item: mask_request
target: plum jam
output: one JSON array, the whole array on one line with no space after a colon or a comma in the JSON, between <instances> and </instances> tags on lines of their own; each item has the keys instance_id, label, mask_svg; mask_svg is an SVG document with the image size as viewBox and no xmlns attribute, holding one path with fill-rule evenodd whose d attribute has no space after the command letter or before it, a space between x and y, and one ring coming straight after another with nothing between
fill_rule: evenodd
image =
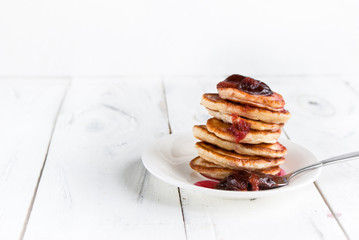
<instances>
[{"instance_id":1,"label":"plum jam","mask_svg":"<svg viewBox=\"0 0 359 240\"><path fill-rule=\"evenodd\" d=\"M232 114L232 125L228 129L236 138L236 143L237 143L246 137L246 136L250 131L250 123L241 118L238 118L238 116L234 114Z\"/></svg>"},{"instance_id":2,"label":"plum jam","mask_svg":"<svg viewBox=\"0 0 359 240\"><path fill-rule=\"evenodd\" d=\"M283 179L277 177L284 176L286 173L282 168L277 175L272 175L255 172L247 170L239 170L225 178L221 180L210 177L203 174L202 175L212 180L205 180L197 182L194 185L207 188L224 190L239 191L255 191L269 189L277 187L277 183L282 183Z\"/></svg>"},{"instance_id":3,"label":"plum jam","mask_svg":"<svg viewBox=\"0 0 359 240\"><path fill-rule=\"evenodd\" d=\"M277 176L275 176L247 170L239 170L220 181L216 186L216 189L235 191L255 191L269 189L277 187L279 182L283 181L283 179Z\"/></svg>"},{"instance_id":4,"label":"plum jam","mask_svg":"<svg viewBox=\"0 0 359 240\"><path fill-rule=\"evenodd\" d=\"M269 87L269 86L262 82L258 80L240 75L237 74L233 74L225 79L225 80L217 84L217 88L236 88L250 94L255 95L260 95L269 96L273 94L272 90Z\"/></svg>"}]
</instances>

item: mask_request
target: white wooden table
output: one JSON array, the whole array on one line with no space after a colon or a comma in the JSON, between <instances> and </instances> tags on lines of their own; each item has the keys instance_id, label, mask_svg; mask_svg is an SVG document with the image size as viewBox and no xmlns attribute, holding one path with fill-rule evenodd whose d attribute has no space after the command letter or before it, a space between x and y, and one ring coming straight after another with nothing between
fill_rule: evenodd
<instances>
[{"instance_id":1,"label":"white wooden table","mask_svg":"<svg viewBox=\"0 0 359 240\"><path fill-rule=\"evenodd\" d=\"M253 200L226 200L198 195L160 181L145 170L141 162L141 153L148 143L171 132L190 131L193 125L202 123L209 117L199 103L201 96L204 92L216 92L215 86L224 76L147 76L142 77L50 78L19 78L1 77L0 82L0 200L0 239L191 239L359 239L359 160L326 167L316 182L293 193ZM257 76L278 92L282 93L287 103L286 108L291 111L292 117L285 127L285 136L309 149L320 159L359 149L359 83L354 76Z\"/></svg>"}]
</instances>

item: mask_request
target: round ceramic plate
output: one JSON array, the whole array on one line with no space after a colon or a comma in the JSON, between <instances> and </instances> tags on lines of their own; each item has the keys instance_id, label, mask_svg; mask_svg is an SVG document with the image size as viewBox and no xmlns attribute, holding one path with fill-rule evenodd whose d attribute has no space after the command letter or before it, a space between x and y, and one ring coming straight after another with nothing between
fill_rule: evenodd
<instances>
[{"instance_id":1,"label":"round ceramic plate","mask_svg":"<svg viewBox=\"0 0 359 240\"><path fill-rule=\"evenodd\" d=\"M238 199L251 199L274 195L280 193L291 191L310 183L314 182L319 176L321 169L319 168L299 175L293 178L288 186L269 190L240 192L242 191L229 191L206 188L194 185L197 181L209 180L190 168L189 163L192 159L198 155L193 146L197 140L193 137L191 132L186 133L178 133L165 136L156 141L143 152L142 159L144 165L151 174L164 181L175 186L202 194L206 194L223 198ZM287 147L288 152L285 163L280 167L288 173L305 166L318 162L315 156L305 148L286 139L280 139L281 144Z\"/></svg>"}]
</instances>

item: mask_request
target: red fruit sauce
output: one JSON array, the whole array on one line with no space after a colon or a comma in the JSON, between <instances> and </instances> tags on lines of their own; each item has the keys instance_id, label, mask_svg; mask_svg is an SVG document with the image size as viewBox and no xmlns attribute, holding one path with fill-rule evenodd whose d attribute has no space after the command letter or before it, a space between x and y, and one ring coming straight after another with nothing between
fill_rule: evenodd
<instances>
[{"instance_id":1,"label":"red fruit sauce","mask_svg":"<svg viewBox=\"0 0 359 240\"><path fill-rule=\"evenodd\" d=\"M215 182L210 180L203 180L205 181L200 181L195 183L194 185L207 188L215 189L215 187L218 183L219 182Z\"/></svg>"},{"instance_id":2,"label":"red fruit sauce","mask_svg":"<svg viewBox=\"0 0 359 240\"><path fill-rule=\"evenodd\" d=\"M232 114L232 124L230 128L227 129L236 137L236 143L240 143L239 142L246 137L246 135L250 132L250 128L251 124L241 118L238 118L238 116L234 114Z\"/></svg>"},{"instance_id":3,"label":"red fruit sauce","mask_svg":"<svg viewBox=\"0 0 359 240\"><path fill-rule=\"evenodd\" d=\"M217 179L213 178L207 176L202 174L204 176L213 180L205 180L197 182L194 185L207 188L214 189L230 190L241 191L257 191L263 189L268 189L276 186L271 177L267 178L260 177L259 175L248 172L250 171L243 170L229 176L221 181ZM283 176L287 174L282 168L279 173L272 177L279 176Z\"/></svg>"},{"instance_id":4,"label":"red fruit sauce","mask_svg":"<svg viewBox=\"0 0 359 240\"><path fill-rule=\"evenodd\" d=\"M261 95L268 96L273 94L272 90L269 87L269 86L262 82L258 80L248 77L243 76L241 75L235 74L228 77L223 81L217 84L217 88L236 88L250 94L255 95Z\"/></svg>"},{"instance_id":5,"label":"red fruit sauce","mask_svg":"<svg viewBox=\"0 0 359 240\"><path fill-rule=\"evenodd\" d=\"M279 174L278 172L277 176L282 176L286 175L286 171L281 168Z\"/></svg>"}]
</instances>

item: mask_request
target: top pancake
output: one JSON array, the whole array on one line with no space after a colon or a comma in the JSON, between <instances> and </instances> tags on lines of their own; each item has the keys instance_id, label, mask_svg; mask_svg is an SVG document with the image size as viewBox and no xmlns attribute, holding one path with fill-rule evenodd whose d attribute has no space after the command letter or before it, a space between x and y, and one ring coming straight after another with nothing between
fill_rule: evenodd
<instances>
[{"instance_id":1,"label":"top pancake","mask_svg":"<svg viewBox=\"0 0 359 240\"><path fill-rule=\"evenodd\" d=\"M282 96L276 92L272 92L268 86L260 81L247 77L235 74L230 76L225 80L217 84L217 88L219 95L222 99L227 99L232 101L241 103L247 105L263 108L273 111L282 111L285 104ZM256 91L250 92L254 90L268 90L265 94L256 93ZM244 88L243 87L247 88L247 92Z\"/></svg>"},{"instance_id":2,"label":"top pancake","mask_svg":"<svg viewBox=\"0 0 359 240\"><path fill-rule=\"evenodd\" d=\"M218 94L207 94L202 95L201 104L204 106L212 110L222 112L228 114L236 114L243 117L255 120L259 120L264 122L281 124L282 123L286 123L290 117L290 113L287 111L276 112L265 109L252 107L238 103L232 102L227 100L221 99Z\"/></svg>"}]
</instances>

